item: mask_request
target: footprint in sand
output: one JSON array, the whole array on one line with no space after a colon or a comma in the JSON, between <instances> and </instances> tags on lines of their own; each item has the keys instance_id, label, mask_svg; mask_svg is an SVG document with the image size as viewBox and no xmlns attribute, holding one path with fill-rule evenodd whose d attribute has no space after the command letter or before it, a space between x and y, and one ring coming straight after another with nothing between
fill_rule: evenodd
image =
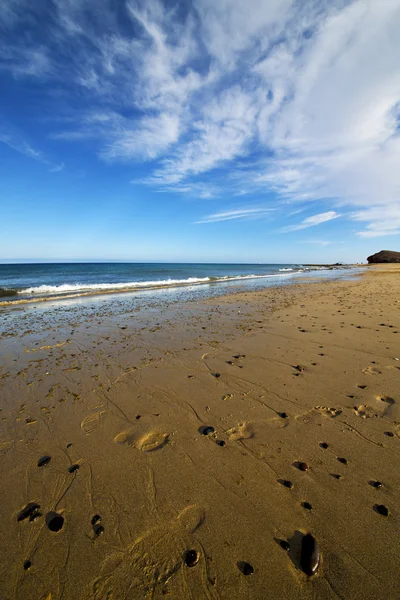
<instances>
[{"instance_id":1,"label":"footprint in sand","mask_svg":"<svg viewBox=\"0 0 400 600\"><path fill-rule=\"evenodd\" d=\"M391 413L395 405L396 404L394 399L388 396L377 396L376 399L379 403L383 403L382 405L384 408L383 413L382 411L382 416L385 416Z\"/></svg>"},{"instance_id":2,"label":"footprint in sand","mask_svg":"<svg viewBox=\"0 0 400 600\"><path fill-rule=\"evenodd\" d=\"M133 446L145 452L151 452L162 448L169 443L169 434L157 432L151 432L138 437L136 433L128 430L120 433L114 438L114 442L118 444L126 444L129 446Z\"/></svg>"},{"instance_id":3,"label":"footprint in sand","mask_svg":"<svg viewBox=\"0 0 400 600\"><path fill-rule=\"evenodd\" d=\"M159 597L168 592L175 598L182 598L187 597L187 587L185 569L188 549L195 547L193 534L201 527L205 517L204 511L198 506L192 505L187 507L172 521L163 522L141 533L132 544L113 554L104 561L99 575L93 582L87 595L96 600L103 600L107 598L121 599L131 597L152 598Z\"/></svg>"},{"instance_id":4,"label":"footprint in sand","mask_svg":"<svg viewBox=\"0 0 400 600\"><path fill-rule=\"evenodd\" d=\"M361 406L354 406L354 411L355 415L364 419L365 419L378 416L376 412L370 407L364 404L359 405Z\"/></svg>"},{"instance_id":5,"label":"footprint in sand","mask_svg":"<svg viewBox=\"0 0 400 600\"><path fill-rule=\"evenodd\" d=\"M372 366L368 366L361 371L365 374L377 375L383 373L377 368Z\"/></svg>"},{"instance_id":6,"label":"footprint in sand","mask_svg":"<svg viewBox=\"0 0 400 600\"><path fill-rule=\"evenodd\" d=\"M312 409L304 414L296 417L296 420L306 424L319 415L329 418L335 418L342 414L342 410L332 407L321 406L317 406Z\"/></svg>"},{"instance_id":7,"label":"footprint in sand","mask_svg":"<svg viewBox=\"0 0 400 600\"><path fill-rule=\"evenodd\" d=\"M92 413L88 415L82 420L81 424L81 428L83 432L87 435L91 434L100 424L103 418L106 413L105 411L98 412Z\"/></svg>"},{"instance_id":8,"label":"footprint in sand","mask_svg":"<svg viewBox=\"0 0 400 600\"><path fill-rule=\"evenodd\" d=\"M139 439L136 444L138 448L144 452L151 452L163 448L169 442L169 438L168 434L162 433L153 432L146 434Z\"/></svg>"},{"instance_id":9,"label":"footprint in sand","mask_svg":"<svg viewBox=\"0 0 400 600\"><path fill-rule=\"evenodd\" d=\"M237 427L233 427L226 432L228 436L231 441L237 441L241 440L250 439L254 437L254 429L252 425L248 423L244 422L245 423L240 423Z\"/></svg>"}]
</instances>

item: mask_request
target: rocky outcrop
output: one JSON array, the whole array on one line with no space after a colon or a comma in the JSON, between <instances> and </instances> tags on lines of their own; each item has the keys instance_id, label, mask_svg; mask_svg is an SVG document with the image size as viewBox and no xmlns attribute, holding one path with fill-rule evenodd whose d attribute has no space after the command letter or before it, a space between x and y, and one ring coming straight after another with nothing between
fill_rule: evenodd
<instances>
[{"instance_id":1,"label":"rocky outcrop","mask_svg":"<svg viewBox=\"0 0 400 600\"><path fill-rule=\"evenodd\" d=\"M372 264L381 263L400 263L400 252L391 251L385 250L381 251L367 258L368 263Z\"/></svg>"}]
</instances>

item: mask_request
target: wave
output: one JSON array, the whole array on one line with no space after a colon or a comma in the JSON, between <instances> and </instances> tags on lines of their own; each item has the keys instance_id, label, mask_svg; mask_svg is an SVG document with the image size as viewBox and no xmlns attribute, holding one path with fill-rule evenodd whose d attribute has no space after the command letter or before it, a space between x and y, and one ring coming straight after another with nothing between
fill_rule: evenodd
<instances>
[{"instance_id":1,"label":"wave","mask_svg":"<svg viewBox=\"0 0 400 600\"><path fill-rule=\"evenodd\" d=\"M293 268L283 268L278 270L280 271L278 272L288 272L293 271Z\"/></svg>"},{"instance_id":2,"label":"wave","mask_svg":"<svg viewBox=\"0 0 400 600\"><path fill-rule=\"evenodd\" d=\"M184 285L211 282L211 277L199 278L192 277L187 279L173 279L163 280L143 281L112 283L106 283L86 284L82 283L70 284L63 284L54 286L48 285L43 285L19 290L18 294L30 295L57 294L65 294L75 292L117 290L156 287L162 287Z\"/></svg>"},{"instance_id":3,"label":"wave","mask_svg":"<svg viewBox=\"0 0 400 600\"><path fill-rule=\"evenodd\" d=\"M17 294L24 295L67 294L71 293L104 291L131 290L156 287L169 287L193 285L208 283L213 283L240 280L267 278L280 275L278 274L258 275L254 274L244 275L199 278L193 277L185 279L174 279L110 283L105 283L87 284L81 283L54 285L42 285L18 290Z\"/></svg>"}]
</instances>

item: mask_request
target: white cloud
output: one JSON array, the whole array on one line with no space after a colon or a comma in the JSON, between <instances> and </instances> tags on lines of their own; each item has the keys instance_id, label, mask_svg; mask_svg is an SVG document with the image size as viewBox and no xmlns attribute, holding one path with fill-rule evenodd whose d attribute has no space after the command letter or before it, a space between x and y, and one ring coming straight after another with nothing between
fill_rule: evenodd
<instances>
[{"instance_id":1,"label":"white cloud","mask_svg":"<svg viewBox=\"0 0 400 600\"><path fill-rule=\"evenodd\" d=\"M288 232L295 231L318 225L332 220L342 216L334 211L328 211L323 213L318 214L305 218L301 223L294 225L289 226L282 228L282 232Z\"/></svg>"},{"instance_id":2,"label":"white cloud","mask_svg":"<svg viewBox=\"0 0 400 600\"><path fill-rule=\"evenodd\" d=\"M356 212L352 215L354 220L368 223L366 230L357 232L360 237L369 238L390 236L400 234L400 203L393 205L367 208Z\"/></svg>"},{"instance_id":3,"label":"white cloud","mask_svg":"<svg viewBox=\"0 0 400 600\"><path fill-rule=\"evenodd\" d=\"M224 212L221 212L208 215L195 223L198 224L213 223L223 221L251 219L257 219L269 216L274 209L270 208L244 208L240 209L236 209Z\"/></svg>"}]
</instances>

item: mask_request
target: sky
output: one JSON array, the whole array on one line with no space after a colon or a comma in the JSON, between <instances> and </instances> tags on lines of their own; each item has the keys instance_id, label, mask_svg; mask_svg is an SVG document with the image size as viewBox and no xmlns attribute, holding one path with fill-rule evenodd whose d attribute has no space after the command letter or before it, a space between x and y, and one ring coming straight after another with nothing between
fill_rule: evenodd
<instances>
[{"instance_id":1,"label":"sky","mask_svg":"<svg viewBox=\"0 0 400 600\"><path fill-rule=\"evenodd\" d=\"M216 262L360 262L381 249L400 250L400 0L34 0L1 0L0 11L0 261L110 260Z\"/></svg>"}]
</instances>

